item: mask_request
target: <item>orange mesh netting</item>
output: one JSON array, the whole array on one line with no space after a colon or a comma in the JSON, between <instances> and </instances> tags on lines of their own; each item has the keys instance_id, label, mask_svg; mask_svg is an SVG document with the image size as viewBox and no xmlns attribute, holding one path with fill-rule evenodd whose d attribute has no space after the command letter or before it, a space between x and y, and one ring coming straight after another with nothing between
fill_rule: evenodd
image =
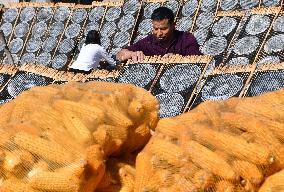
<instances>
[{"instance_id":1,"label":"orange mesh netting","mask_svg":"<svg viewBox=\"0 0 284 192\"><path fill-rule=\"evenodd\" d=\"M284 113L284 90L264 94L260 96L248 98L234 98L224 101L207 101L201 104L191 111L175 117L162 119L159 121L157 127L153 136L143 150L138 155L136 161L136 170L135 191L257 191L264 182L265 192L269 187L272 191L274 185L283 191L283 174L274 175L270 180L269 176L282 169L284 165L284 147L283 143ZM282 185L278 183L275 181L282 182Z\"/></svg>"}]
</instances>

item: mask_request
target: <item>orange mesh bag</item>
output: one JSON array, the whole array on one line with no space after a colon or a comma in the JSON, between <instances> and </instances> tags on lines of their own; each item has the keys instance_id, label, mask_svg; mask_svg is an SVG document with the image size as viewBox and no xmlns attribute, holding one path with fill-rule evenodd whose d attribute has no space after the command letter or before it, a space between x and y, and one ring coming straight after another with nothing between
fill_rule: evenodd
<instances>
[{"instance_id":1,"label":"orange mesh bag","mask_svg":"<svg viewBox=\"0 0 284 192\"><path fill-rule=\"evenodd\" d=\"M154 129L157 123L158 102L152 95L141 88L126 84L117 84L102 82L81 83L71 82L63 85L50 85L46 87L36 87L24 92L10 102L1 106L0 111L6 117L1 121L0 136L0 154L1 158L0 171L0 191L27 191L31 192L35 191L80 192L93 192L97 187L103 178L107 177L108 170L106 171L106 160L111 156L127 154L142 148L150 138L150 129ZM131 190L134 186L135 169L125 160L117 163L118 178L120 189Z\"/></svg>"},{"instance_id":2,"label":"orange mesh bag","mask_svg":"<svg viewBox=\"0 0 284 192\"><path fill-rule=\"evenodd\" d=\"M191 111L172 118L165 118L160 120L151 139L136 159L136 170L135 191L228 191L237 191L280 190L282 185L281 177L283 166L283 141L281 134L283 123L283 113L284 109L280 107L284 102L283 90L277 91L250 98L234 98L223 101L207 101L199 105ZM269 98L275 98L271 103ZM275 128L279 125L279 129Z\"/></svg>"}]
</instances>

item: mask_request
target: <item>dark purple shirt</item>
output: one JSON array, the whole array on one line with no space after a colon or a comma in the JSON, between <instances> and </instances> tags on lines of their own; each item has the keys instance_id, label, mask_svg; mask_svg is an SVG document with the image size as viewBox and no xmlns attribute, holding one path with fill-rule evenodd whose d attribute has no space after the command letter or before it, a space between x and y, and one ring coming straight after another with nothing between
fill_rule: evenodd
<instances>
[{"instance_id":1,"label":"dark purple shirt","mask_svg":"<svg viewBox=\"0 0 284 192\"><path fill-rule=\"evenodd\" d=\"M179 54L183 56L192 55L202 55L202 53L200 52L198 43L194 36L190 33L175 30L174 32L175 38L171 45L167 48L162 47L160 43L155 36L151 34L135 43L126 48L131 51L141 51L147 56L160 55L164 55L168 53L170 53Z\"/></svg>"}]
</instances>

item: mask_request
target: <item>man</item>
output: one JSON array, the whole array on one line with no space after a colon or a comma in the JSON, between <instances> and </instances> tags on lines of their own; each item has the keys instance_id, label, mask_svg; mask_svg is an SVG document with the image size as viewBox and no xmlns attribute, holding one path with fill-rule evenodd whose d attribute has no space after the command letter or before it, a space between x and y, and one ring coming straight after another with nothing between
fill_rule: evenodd
<instances>
[{"instance_id":1,"label":"man","mask_svg":"<svg viewBox=\"0 0 284 192\"><path fill-rule=\"evenodd\" d=\"M174 15L173 11L171 9L164 7L159 7L153 11L152 15L151 15L153 30L152 34L140 40L134 44L118 52L116 56L119 61L125 61L131 59L135 62L141 62L144 58L144 56L163 55L161 56L168 57L174 54L179 54L183 56L190 55L201 55L201 52L199 50L199 46L195 38L192 34L185 32L175 30Z\"/></svg>"}]
</instances>

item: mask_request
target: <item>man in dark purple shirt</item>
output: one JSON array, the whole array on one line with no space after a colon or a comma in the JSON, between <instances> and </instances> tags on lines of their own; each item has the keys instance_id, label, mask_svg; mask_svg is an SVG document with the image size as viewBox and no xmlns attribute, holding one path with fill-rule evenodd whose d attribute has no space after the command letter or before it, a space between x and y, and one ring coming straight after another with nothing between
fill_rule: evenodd
<instances>
[{"instance_id":1,"label":"man in dark purple shirt","mask_svg":"<svg viewBox=\"0 0 284 192\"><path fill-rule=\"evenodd\" d=\"M171 9L164 7L159 7L153 11L153 13L151 16L153 28L153 33L126 48L121 50L117 55L117 60L123 61L131 59L135 62L139 62L143 60L144 56L162 55L164 57L168 57L174 54L178 54L183 56L192 55L199 55L203 54L199 50L199 46L195 38L192 34L176 30L175 31L174 14Z\"/></svg>"}]
</instances>

